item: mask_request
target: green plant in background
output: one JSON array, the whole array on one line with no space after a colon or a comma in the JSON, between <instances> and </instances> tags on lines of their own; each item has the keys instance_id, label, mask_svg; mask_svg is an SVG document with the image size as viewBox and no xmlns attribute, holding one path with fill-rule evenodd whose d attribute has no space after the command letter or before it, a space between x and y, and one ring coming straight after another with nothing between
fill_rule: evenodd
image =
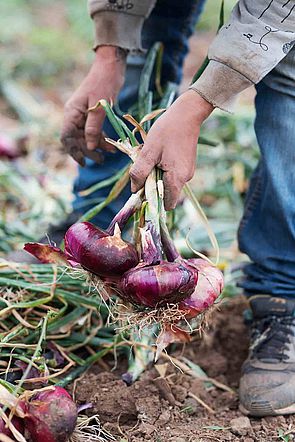
<instances>
[{"instance_id":1,"label":"green plant in background","mask_svg":"<svg viewBox=\"0 0 295 442\"><path fill-rule=\"evenodd\" d=\"M197 30L202 31L211 31L215 32L218 26L219 20L218 16L219 8L220 3L215 0L207 0L205 4L204 11L197 26ZM224 11L225 19L227 20L233 7L237 3L236 0L226 0L224 7L225 7Z\"/></svg>"},{"instance_id":2,"label":"green plant in background","mask_svg":"<svg viewBox=\"0 0 295 442\"><path fill-rule=\"evenodd\" d=\"M52 2L40 0L36 1L12 0L8 2L0 2L0 32L1 78L15 78L47 85L56 84L55 76L70 73L74 66L87 64L91 56L92 25L88 16L86 5L82 2L69 0L65 2L53 1Z\"/></svg>"}]
</instances>

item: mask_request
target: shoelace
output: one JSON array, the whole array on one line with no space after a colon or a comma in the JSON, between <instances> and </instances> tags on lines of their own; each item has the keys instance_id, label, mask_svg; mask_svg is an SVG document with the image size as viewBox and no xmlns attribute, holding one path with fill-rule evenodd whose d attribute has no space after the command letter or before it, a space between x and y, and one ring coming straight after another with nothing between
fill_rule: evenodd
<instances>
[{"instance_id":1,"label":"shoelace","mask_svg":"<svg viewBox=\"0 0 295 442\"><path fill-rule=\"evenodd\" d=\"M291 341L291 337L294 336L293 325L295 328L295 318L292 316L277 317L279 316L268 316L258 321L254 321L252 325L252 329L251 344L250 348L252 352L252 356L260 360L265 360L269 359L281 361L287 360L288 356L285 352Z\"/></svg>"}]
</instances>

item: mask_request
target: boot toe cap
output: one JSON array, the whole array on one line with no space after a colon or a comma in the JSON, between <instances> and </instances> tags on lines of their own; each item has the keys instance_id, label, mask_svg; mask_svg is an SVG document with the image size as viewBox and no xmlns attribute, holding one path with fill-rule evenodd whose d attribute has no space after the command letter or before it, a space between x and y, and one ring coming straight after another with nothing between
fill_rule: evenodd
<instances>
[{"instance_id":1,"label":"boot toe cap","mask_svg":"<svg viewBox=\"0 0 295 442\"><path fill-rule=\"evenodd\" d=\"M247 414L255 416L268 416L282 414L289 414L295 412L295 373L291 373L286 370L284 371L273 371L260 370L245 374L241 377L239 392L241 411Z\"/></svg>"}]
</instances>

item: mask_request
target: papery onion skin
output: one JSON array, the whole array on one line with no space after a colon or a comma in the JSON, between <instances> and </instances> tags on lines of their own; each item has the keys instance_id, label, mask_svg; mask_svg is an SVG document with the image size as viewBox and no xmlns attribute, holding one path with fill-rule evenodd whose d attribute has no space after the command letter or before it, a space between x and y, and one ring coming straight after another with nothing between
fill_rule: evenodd
<instances>
[{"instance_id":1,"label":"papery onion skin","mask_svg":"<svg viewBox=\"0 0 295 442\"><path fill-rule=\"evenodd\" d=\"M54 390L49 390L38 393L27 403L25 422L26 428L30 434L31 442L66 442L74 431L77 421L77 408L70 395L62 387L54 387Z\"/></svg>"},{"instance_id":2,"label":"papery onion skin","mask_svg":"<svg viewBox=\"0 0 295 442\"><path fill-rule=\"evenodd\" d=\"M131 268L135 267L138 263L138 257L136 249L132 244L123 240L118 232L112 235L88 222L82 222L72 225L66 233L65 238L65 252L70 262L72 261L77 262L85 269L99 276L119 276Z\"/></svg>"},{"instance_id":3,"label":"papery onion skin","mask_svg":"<svg viewBox=\"0 0 295 442\"><path fill-rule=\"evenodd\" d=\"M216 267L215 267L203 259L188 259L189 264L194 266L198 271L198 282L194 291L191 295L179 303L179 309L187 312L186 317L188 319L192 319L212 306L217 298L222 292L224 285L223 273Z\"/></svg>"},{"instance_id":4,"label":"papery onion skin","mask_svg":"<svg viewBox=\"0 0 295 442\"><path fill-rule=\"evenodd\" d=\"M198 277L197 272L180 263L175 263L163 262L159 265L147 266L141 265L125 273L120 281L119 288L123 298L135 305L153 308L172 303L176 303L192 294L196 286Z\"/></svg>"},{"instance_id":5,"label":"papery onion skin","mask_svg":"<svg viewBox=\"0 0 295 442\"><path fill-rule=\"evenodd\" d=\"M36 257L39 261L46 264L49 263L54 263L60 265L70 265L66 255L62 250L57 247L50 245L39 243L26 243L24 246L24 250ZM77 263L74 264L77 265Z\"/></svg>"}]
</instances>

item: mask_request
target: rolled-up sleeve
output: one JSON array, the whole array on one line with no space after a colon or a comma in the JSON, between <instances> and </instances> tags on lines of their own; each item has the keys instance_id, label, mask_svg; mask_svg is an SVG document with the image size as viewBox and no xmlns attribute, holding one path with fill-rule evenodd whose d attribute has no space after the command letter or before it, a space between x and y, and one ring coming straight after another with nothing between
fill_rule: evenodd
<instances>
[{"instance_id":1,"label":"rolled-up sleeve","mask_svg":"<svg viewBox=\"0 0 295 442\"><path fill-rule=\"evenodd\" d=\"M89 0L88 3L89 12L95 23L95 32L94 49L102 45L111 45L132 51L141 50L141 34L144 21L148 16L156 3L156 0Z\"/></svg>"},{"instance_id":2,"label":"rolled-up sleeve","mask_svg":"<svg viewBox=\"0 0 295 442\"><path fill-rule=\"evenodd\" d=\"M240 0L235 7L228 23L221 28L210 47L208 52L209 64L197 81L191 85L192 89L196 90L200 95L215 106L230 111L238 94L249 86L256 84L266 75L284 58L295 43L295 0Z\"/></svg>"}]
</instances>

